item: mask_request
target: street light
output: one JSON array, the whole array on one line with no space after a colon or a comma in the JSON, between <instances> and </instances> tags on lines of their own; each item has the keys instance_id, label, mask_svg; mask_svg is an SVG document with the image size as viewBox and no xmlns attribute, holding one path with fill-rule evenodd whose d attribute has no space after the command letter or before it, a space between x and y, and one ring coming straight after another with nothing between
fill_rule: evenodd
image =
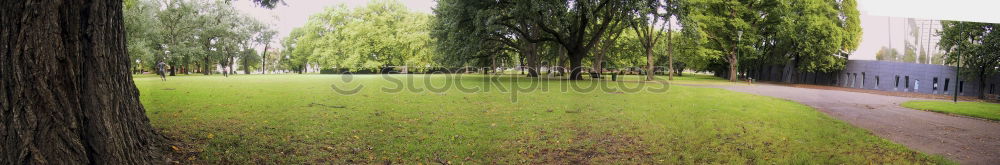
<instances>
[{"instance_id":1,"label":"street light","mask_svg":"<svg viewBox=\"0 0 1000 165\"><path fill-rule=\"evenodd\" d=\"M738 63L739 49L738 47L741 42L741 40L743 32L744 31L740 30L736 33L738 34L738 39L735 48L736 57L729 62L733 62L736 67L737 68L733 68L733 72L735 73L729 73L732 74L736 74L737 80L732 80L734 81L738 81L738 69L739 65Z\"/></svg>"},{"instance_id":2,"label":"street light","mask_svg":"<svg viewBox=\"0 0 1000 165\"><path fill-rule=\"evenodd\" d=\"M958 58L956 62L957 63L956 72L956 80L954 93L953 102L956 103L957 103L957 99L959 94L960 83L959 76L961 68L961 62L962 64L961 58L963 53L959 53L958 56ZM970 37L969 40L971 45L974 41L974 38ZM968 50L963 49L963 52L965 52Z\"/></svg>"}]
</instances>

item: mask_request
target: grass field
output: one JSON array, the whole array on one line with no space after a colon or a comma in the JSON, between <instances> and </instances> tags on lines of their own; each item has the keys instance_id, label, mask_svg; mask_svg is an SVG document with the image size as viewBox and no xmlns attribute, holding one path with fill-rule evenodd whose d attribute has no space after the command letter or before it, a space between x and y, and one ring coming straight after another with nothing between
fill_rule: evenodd
<instances>
[{"instance_id":1,"label":"grass field","mask_svg":"<svg viewBox=\"0 0 1000 165\"><path fill-rule=\"evenodd\" d=\"M409 86L422 87L428 83L441 87L448 82L461 82L465 88L490 89L470 92L453 87L441 92L420 91L382 92L383 88L396 89L398 84L377 75L354 75L347 84L344 77L337 75L239 75L226 78L219 76L177 76L163 82L153 76L137 76L135 80L152 124L176 142L172 149L184 163L365 163L522 164L526 163L665 164L721 163L728 164L923 164L948 162L939 157L924 155L827 116L807 106L783 100L709 88L670 86L666 92L562 91L576 86L606 85L613 89L639 86L635 83L616 84L603 81L532 81L537 79L502 77L495 83L480 75L466 75L460 78L450 78L444 75L416 76L408 82L405 75L390 76ZM332 89L333 85L343 88L364 85L358 93L351 95L339 94ZM514 92L511 87L525 87L533 84L548 90ZM722 80L692 76L677 81L725 82Z\"/></svg>"},{"instance_id":2,"label":"grass field","mask_svg":"<svg viewBox=\"0 0 1000 165\"><path fill-rule=\"evenodd\" d=\"M910 101L902 104L901 105L908 108L922 110L967 116L992 120L996 121L1000 121L1000 104L983 102L960 102L956 103L948 101Z\"/></svg>"}]
</instances>

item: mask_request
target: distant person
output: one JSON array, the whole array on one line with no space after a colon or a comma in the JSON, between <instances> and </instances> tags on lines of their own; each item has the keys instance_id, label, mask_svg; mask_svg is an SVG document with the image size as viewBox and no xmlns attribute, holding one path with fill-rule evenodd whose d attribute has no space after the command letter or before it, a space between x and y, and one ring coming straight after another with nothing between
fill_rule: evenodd
<instances>
[{"instance_id":1,"label":"distant person","mask_svg":"<svg viewBox=\"0 0 1000 165\"><path fill-rule=\"evenodd\" d=\"M160 61L156 66L157 71L156 71L159 76L161 77L161 81L165 81L165 72L166 64L162 61Z\"/></svg>"}]
</instances>

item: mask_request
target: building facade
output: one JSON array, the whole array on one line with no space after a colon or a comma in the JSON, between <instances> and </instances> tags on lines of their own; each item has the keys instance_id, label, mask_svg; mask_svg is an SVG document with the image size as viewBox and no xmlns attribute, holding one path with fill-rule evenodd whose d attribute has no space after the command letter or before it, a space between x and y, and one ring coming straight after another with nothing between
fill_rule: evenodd
<instances>
[{"instance_id":1,"label":"building facade","mask_svg":"<svg viewBox=\"0 0 1000 165\"><path fill-rule=\"evenodd\" d=\"M951 66L928 64L865 60L849 60L844 70L831 73L796 73L792 67L778 66L766 67L758 74L759 80L807 84L828 85L852 88L899 92L909 92L929 94L952 95L957 91L961 96L978 96L980 91L984 91L988 95L995 95L999 93L1000 75L995 75L987 79L985 86L981 90L978 78L974 77L962 77L956 79L956 68Z\"/></svg>"}]
</instances>

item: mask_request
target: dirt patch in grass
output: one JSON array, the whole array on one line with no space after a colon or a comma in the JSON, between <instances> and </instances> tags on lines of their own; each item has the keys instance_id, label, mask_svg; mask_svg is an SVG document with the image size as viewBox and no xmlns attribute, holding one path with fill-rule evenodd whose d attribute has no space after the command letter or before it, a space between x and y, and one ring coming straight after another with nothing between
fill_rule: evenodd
<instances>
[{"instance_id":1,"label":"dirt patch in grass","mask_svg":"<svg viewBox=\"0 0 1000 165\"><path fill-rule=\"evenodd\" d=\"M569 128L575 131L568 140L546 135L546 131L541 131L534 143L523 143L521 147L525 152L520 153L526 158L530 158L527 164L604 164L616 162L653 163L651 156L653 154L645 149L649 147L639 138L632 136L619 133L595 132L588 128ZM521 141L530 141L533 139L526 139Z\"/></svg>"},{"instance_id":2,"label":"dirt patch in grass","mask_svg":"<svg viewBox=\"0 0 1000 165\"><path fill-rule=\"evenodd\" d=\"M164 141L162 143L164 151L162 152L165 159L165 164L193 164L204 163L199 161L198 157L202 151L195 146L195 144L187 143L180 139L180 135L176 133L170 133L163 131L161 129L157 131L160 132Z\"/></svg>"},{"instance_id":3,"label":"dirt patch in grass","mask_svg":"<svg viewBox=\"0 0 1000 165\"><path fill-rule=\"evenodd\" d=\"M949 100L953 99L953 94L931 94L911 92L902 92L884 91L869 89L849 88L845 87L831 86L818 85L802 84L788 84L784 83L764 82L770 84L787 86L791 87L806 88L814 89L831 90L865 93L881 95L889 96L893 96L915 98L937 99L944 100ZM959 96L958 99L962 101L984 101L972 96Z\"/></svg>"}]
</instances>

